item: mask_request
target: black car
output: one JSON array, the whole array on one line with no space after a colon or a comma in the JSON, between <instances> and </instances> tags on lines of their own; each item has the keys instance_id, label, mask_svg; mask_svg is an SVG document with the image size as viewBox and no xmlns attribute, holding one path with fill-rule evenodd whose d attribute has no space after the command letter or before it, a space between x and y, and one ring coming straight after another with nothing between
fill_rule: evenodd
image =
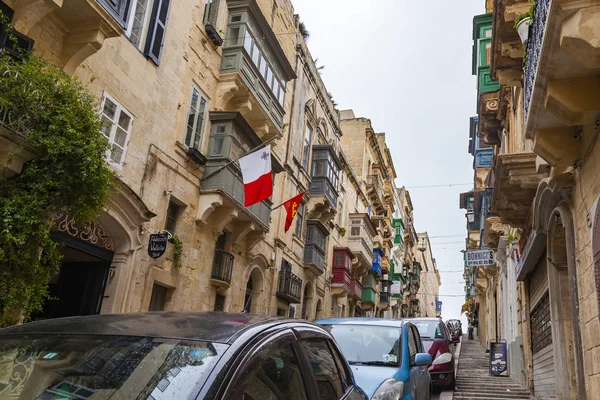
<instances>
[{"instance_id":1,"label":"black car","mask_svg":"<svg viewBox=\"0 0 600 400\"><path fill-rule=\"evenodd\" d=\"M63 318L30 323L0 330L0 399L6 394L12 399L91 399L226 399L231 400L308 399L366 399L364 392L356 386L351 370L329 333L319 326L305 321L247 314L162 312L158 313L116 314Z\"/></svg>"}]
</instances>

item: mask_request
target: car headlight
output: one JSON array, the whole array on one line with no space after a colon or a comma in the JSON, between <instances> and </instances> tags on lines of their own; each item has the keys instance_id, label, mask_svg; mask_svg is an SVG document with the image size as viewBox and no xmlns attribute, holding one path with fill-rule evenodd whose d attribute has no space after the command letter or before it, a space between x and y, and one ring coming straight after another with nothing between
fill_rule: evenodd
<instances>
[{"instance_id":1,"label":"car headlight","mask_svg":"<svg viewBox=\"0 0 600 400\"><path fill-rule=\"evenodd\" d=\"M452 358L452 354L450 353L443 353L434 360L432 364L433 365L443 364L451 362Z\"/></svg>"},{"instance_id":2,"label":"car headlight","mask_svg":"<svg viewBox=\"0 0 600 400\"><path fill-rule=\"evenodd\" d=\"M379 386L371 398L371 400L398 400L402 397L403 391L403 382L395 379L387 379Z\"/></svg>"}]
</instances>

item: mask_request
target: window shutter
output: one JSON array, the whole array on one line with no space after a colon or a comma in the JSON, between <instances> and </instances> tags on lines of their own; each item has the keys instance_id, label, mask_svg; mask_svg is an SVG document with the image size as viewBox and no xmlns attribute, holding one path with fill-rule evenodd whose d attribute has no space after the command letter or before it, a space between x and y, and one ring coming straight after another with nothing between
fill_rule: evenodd
<instances>
[{"instance_id":1,"label":"window shutter","mask_svg":"<svg viewBox=\"0 0 600 400\"><path fill-rule=\"evenodd\" d=\"M9 7L4 2L0 0L0 13L2 14L2 18L6 21L0 20L0 48L4 47L7 35L7 24L11 22L14 14L14 11Z\"/></svg>"},{"instance_id":2,"label":"window shutter","mask_svg":"<svg viewBox=\"0 0 600 400\"><path fill-rule=\"evenodd\" d=\"M166 31L166 27L171 0L155 0L147 38L145 52L146 56L153 60L158 66L159 64Z\"/></svg>"},{"instance_id":3,"label":"window shutter","mask_svg":"<svg viewBox=\"0 0 600 400\"><path fill-rule=\"evenodd\" d=\"M127 16L129 10L130 0L99 0L100 4L102 4L107 11L116 19L123 28L126 28Z\"/></svg>"},{"instance_id":4,"label":"window shutter","mask_svg":"<svg viewBox=\"0 0 600 400\"><path fill-rule=\"evenodd\" d=\"M209 12L207 17L207 21L204 22L209 22L211 25L216 26L217 19L218 15L219 7L220 0L213 0L206 6L210 6Z\"/></svg>"}]
</instances>

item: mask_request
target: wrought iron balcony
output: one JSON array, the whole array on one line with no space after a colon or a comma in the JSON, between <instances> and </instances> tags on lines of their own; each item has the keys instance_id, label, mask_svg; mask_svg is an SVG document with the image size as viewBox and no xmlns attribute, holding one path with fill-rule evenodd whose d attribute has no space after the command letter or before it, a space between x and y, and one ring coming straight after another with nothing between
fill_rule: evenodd
<instances>
[{"instance_id":1,"label":"wrought iron balcony","mask_svg":"<svg viewBox=\"0 0 600 400\"><path fill-rule=\"evenodd\" d=\"M380 306L381 304L382 303L389 303L389 293L385 292L380 292Z\"/></svg>"},{"instance_id":2,"label":"wrought iron balcony","mask_svg":"<svg viewBox=\"0 0 600 400\"><path fill-rule=\"evenodd\" d=\"M216 286L228 288L230 286L234 261L234 255L223 250L216 249L214 255L213 264L211 278L211 283Z\"/></svg>"},{"instance_id":3,"label":"wrought iron balcony","mask_svg":"<svg viewBox=\"0 0 600 400\"><path fill-rule=\"evenodd\" d=\"M526 48L527 58L524 76L524 105L525 119L527 122L538 67L544 37L548 14L550 7L550 0L536 0L535 9L533 21L529 29L529 36Z\"/></svg>"},{"instance_id":4,"label":"wrought iron balcony","mask_svg":"<svg viewBox=\"0 0 600 400\"><path fill-rule=\"evenodd\" d=\"M301 297L302 280L297 276L290 271L279 271L278 289L276 295L280 298L291 303L300 303Z\"/></svg>"},{"instance_id":5,"label":"wrought iron balcony","mask_svg":"<svg viewBox=\"0 0 600 400\"><path fill-rule=\"evenodd\" d=\"M354 298L357 299L361 299L362 295L362 284L358 281L354 280L350 282L350 285L349 296Z\"/></svg>"}]
</instances>

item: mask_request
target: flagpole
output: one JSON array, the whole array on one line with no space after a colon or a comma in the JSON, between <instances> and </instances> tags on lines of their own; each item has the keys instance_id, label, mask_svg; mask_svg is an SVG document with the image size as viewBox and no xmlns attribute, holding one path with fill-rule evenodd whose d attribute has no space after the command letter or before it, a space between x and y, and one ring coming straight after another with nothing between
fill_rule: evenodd
<instances>
[{"instance_id":1,"label":"flagpole","mask_svg":"<svg viewBox=\"0 0 600 400\"><path fill-rule=\"evenodd\" d=\"M223 165L214 171L205 176L200 179L200 183L207 179L215 175L230 165L236 162L241 158L247 155L248 154L253 152L268 144L276 139L280 138L279 136L275 136L256 146L234 160L231 161ZM281 206L281 205L277 207L277 208Z\"/></svg>"}]
</instances>

